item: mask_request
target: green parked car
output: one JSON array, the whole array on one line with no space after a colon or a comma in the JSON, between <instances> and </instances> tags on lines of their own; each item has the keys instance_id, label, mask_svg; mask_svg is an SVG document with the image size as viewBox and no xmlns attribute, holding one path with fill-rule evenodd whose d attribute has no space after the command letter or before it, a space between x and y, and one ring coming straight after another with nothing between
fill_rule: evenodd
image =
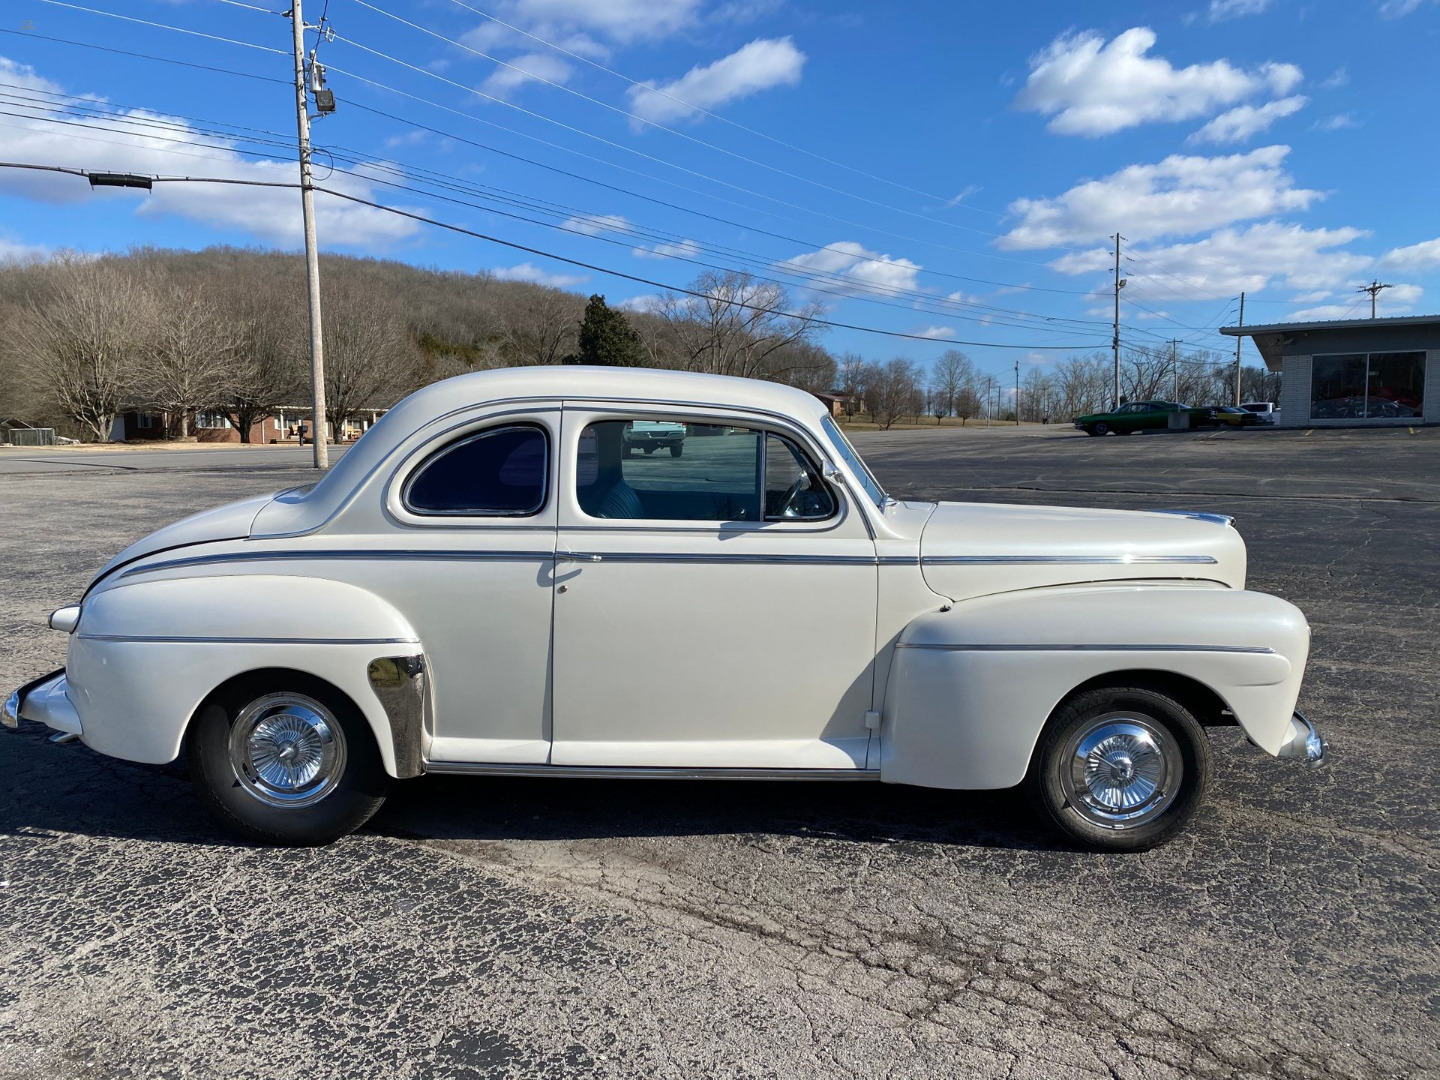
<instances>
[{"instance_id":1,"label":"green parked car","mask_svg":"<svg viewBox=\"0 0 1440 1080\"><path fill-rule=\"evenodd\" d=\"M1113 411L1079 416L1074 421L1074 426L1092 436L1100 436L1112 432L1123 435L1146 430L1165 430L1169 428L1171 414L1181 412L1189 413L1189 427L1194 428L1215 425L1217 421L1215 407L1195 407L1163 401L1126 402Z\"/></svg>"}]
</instances>

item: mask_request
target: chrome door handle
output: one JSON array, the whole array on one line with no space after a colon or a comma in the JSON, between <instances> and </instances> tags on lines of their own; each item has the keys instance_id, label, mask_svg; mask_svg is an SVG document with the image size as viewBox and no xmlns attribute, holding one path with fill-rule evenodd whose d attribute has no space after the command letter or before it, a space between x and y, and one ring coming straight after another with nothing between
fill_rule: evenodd
<instances>
[{"instance_id":1,"label":"chrome door handle","mask_svg":"<svg viewBox=\"0 0 1440 1080\"><path fill-rule=\"evenodd\" d=\"M555 558L559 561L584 562L598 562L602 561L602 555L590 553L562 552L556 551Z\"/></svg>"}]
</instances>

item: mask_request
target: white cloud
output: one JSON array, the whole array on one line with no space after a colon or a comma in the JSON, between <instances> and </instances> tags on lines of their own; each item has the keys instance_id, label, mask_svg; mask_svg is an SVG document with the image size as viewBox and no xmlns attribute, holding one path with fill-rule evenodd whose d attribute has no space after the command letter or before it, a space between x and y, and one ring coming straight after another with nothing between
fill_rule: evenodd
<instances>
[{"instance_id":1,"label":"white cloud","mask_svg":"<svg viewBox=\"0 0 1440 1080\"><path fill-rule=\"evenodd\" d=\"M1294 188L1292 177L1281 168L1290 147L1277 145L1228 156L1208 157L1173 155L1154 165L1132 165L1102 179L1083 182L1054 199L1018 199L1008 208L1021 222L998 241L1000 247L1011 250L1087 244L1099 241L1120 227L1127 238L1137 241L1159 237L1189 235L1236 222L1304 208L1323 196L1317 191Z\"/></svg>"},{"instance_id":2,"label":"white cloud","mask_svg":"<svg viewBox=\"0 0 1440 1080\"><path fill-rule=\"evenodd\" d=\"M662 303L660 295L654 294L645 294L621 301L613 306L620 309L633 312L646 313L656 310Z\"/></svg>"},{"instance_id":3,"label":"white cloud","mask_svg":"<svg viewBox=\"0 0 1440 1080\"><path fill-rule=\"evenodd\" d=\"M917 336L934 339L953 339L957 333L954 327L940 326L930 326L924 328L910 331Z\"/></svg>"},{"instance_id":4,"label":"white cloud","mask_svg":"<svg viewBox=\"0 0 1440 1080\"><path fill-rule=\"evenodd\" d=\"M1322 131L1333 131L1357 128L1361 125L1353 112L1347 112L1331 116L1319 121L1312 125L1312 129Z\"/></svg>"},{"instance_id":5,"label":"white cloud","mask_svg":"<svg viewBox=\"0 0 1440 1080\"><path fill-rule=\"evenodd\" d=\"M775 266L782 271L816 276L816 283L828 288L836 285L834 278L839 277L865 290L891 296L897 290L912 290L916 288L916 277L922 266L907 259L895 258L867 250L857 242L838 242L820 250L796 256Z\"/></svg>"},{"instance_id":6,"label":"white cloud","mask_svg":"<svg viewBox=\"0 0 1440 1080\"><path fill-rule=\"evenodd\" d=\"M1163 246L1132 249L1136 258L1127 264L1126 275L1145 296L1156 301L1185 301L1199 293L1222 296L1243 291L1255 293L1273 284L1305 292L1337 289L1373 264L1373 258L1342 249L1369 234L1351 227L1306 229L1297 224L1269 221L1242 228L1223 228L1200 240ZM1107 272L1113 264L1113 249L1097 248L1081 253L1069 254L1048 264L1057 271L1074 275Z\"/></svg>"},{"instance_id":7,"label":"white cloud","mask_svg":"<svg viewBox=\"0 0 1440 1080\"><path fill-rule=\"evenodd\" d=\"M619 215L582 215L572 217L563 222L561 228L593 236L608 233L628 234L633 231L633 227L627 219Z\"/></svg>"},{"instance_id":8,"label":"white cloud","mask_svg":"<svg viewBox=\"0 0 1440 1080\"><path fill-rule=\"evenodd\" d=\"M1425 0L1382 0L1378 5L1378 12L1383 19L1396 19L1408 15L1421 7Z\"/></svg>"},{"instance_id":9,"label":"white cloud","mask_svg":"<svg viewBox=\"0 0 1440 1080\"><path fill-rule=\"evenodd\" d=\"M47 257L49 253L49 249L42 245L34 245L15 240L0 233L0 263L23 263L41 260Z\"/></svg>"},{"instance_id":10,"label":"white cloud","mask_svg":"<svg viewBox=\"0 0 1440 1080\"><path fill-rule=\"evenodd\" d=\"M620 45L663 40L696 24L704 0L665 0L664 4L650 0L505 0L486 8L498 17L544 39L562 44L571 51L584 55L607 56L609 51L602 41ZM487 20L461 38L474 48L488 49L498 43L526 40L494 22Z\"/></svg>"},{"instance_id":11,"label":"white cloud","mask_svg":"<svg viewBox=\"0 0 1440 1080\"><path fill-rule=\"evenodd\" d=\"M1309 321L1338 320L1348 316L1352 318L1364 318L1366 313L1362 314L1360 308L1353 303L1348 305L1338 304L1323 305L1297 310L1287 315L1287 321Z\"/></svg>"},{"instance_id":12,"label":"white cloud","mask_svg":"<svg viewBox=\"0 0 1440 1080\"><path fill-rule=\"evenodd\" d=\"M1290 297L1290 302L1296 304L1314 304L1329 298L1332 294L1333 290L1329 288L1325 288L1303 293Z\"/></svg>"},{"instance_id":13,"label":"white cloud","mask_svg":"<svg viewBox=\"0 0 1440 1080\"><path fill-rule=\"evenodd\" d=\"M1349 84L1350 80L1346 67L1341 66L1330 76L1320 82L1318 86L1323 89L1335 89L1343 87Z\"/></svg>"},{"instance_id":14,"label":"white cloud","mask_svg":"<svg viewBox=\"0 0 1440 1080\"><path fill-rule=\"evenodd\" d=\"M1380 260L1383 265L1409 271L1421 271L1440 267L1440 237L1415 244L1390 250Z\"/></svg>"},{"instance_id":15,"label":"white cloud","mask_svg":"<svg viewBox=\"0 0 1440 1080\"><path fill-rule=\"evenodd\" d=\"M977 193L981 190L980 186L972 183L968 185L946 202L946 208L954 207L967 198Z\"/></svg>"},{"instance_id":16,"label":"white cloud","mask_svg":"<svg viewBox=\"0 0 1440 1080\"><path fill-rule=\"evenodd\" d=\"M115 111L115 117L165 123L166 127L120 128L102 135L85 130L83 140L70 128L49 125L41 119L14 119L7 131L5 153L11 159L86 169L156 175L198 174L234 180L293 183L297 180L294 162L243 158L225 140L195 131L182 120L151 111ZM161 183L148 196L132 191L102 190L94 193L83 180L41 172L5 170L0 171L0 193L61 205L101 198L116 200L116 206L133 206L136 217L151 218L173 215L216 229L237 231L262 242L297 247L303 240L298 196L295 190L224 184ZM315 201L317 226L322 246L380 250L419 232L418 222L320 194ZM6 81L58 91L58 85L35 74L34 70L0 57L0 73ZM376 199L376 190L362 179L335 172L324 185L359 198Z\"/></svg>"},{"instance_id":17,"label":"white cloud","mask_svg":"<svg viewBox=\"0 0 1440 1080\"><path fill-rule=\"evenodd\" d=\"M1050 116L1050 132L1098 137L1147 122L1184 120L1206 115L1261 93L1287 94L1303 78L1299 68L1290 64L1267 63L1253 70L1242 70L1223 60L1177 68L1165 59L1146 55L1156 42L1156 34L1147 27L1134 27L1108 42L1095 31L1060 36L1032 59L1030 75L1015 102L1020 108Z\"/></svg>"},{"instance_id":18,"label":"white cloud","mask_svg":"<svg viewBox=\"0 0 1440 1080\"><path fill-rule=\"evenodd\" d=\"M508 61L511 67L498 67L480 86L482 92L505 100L520 86L537 79L564 85L573 73L572 66L552 53L531 52L514 58Z\"/></svg>"},{"instance_id":19,"label":"white cloud","mask_svg":"<svg viewBox=\"0 0 1440 1080\"><path fill-rule=\"evenodd\" d=\"M778 39L756 39L735 52L708 65L694 67L682 77L667 83L649 82L629 89L632 110L641 117L658 122L699 115L681 101L698 109L712 110L767 89L798 84L806 58L794 45L789 37Z\"/></svg>"},{"instance_id":20,"label":"white cloud","mask_svg":"<svg viewBox=\"0 0 1440 1080\"><path fill-rule=\"evenodd\" d=\"M1275 100L1260 106L1241 105L1220 114L1190 136L1188 141L1222 143L1246 141L1258 133L1269 129L1276 120L1296 113L1306 105L1309 99L1301 94Z\"/></svg>"},{"instance_id":21,"label":"white cloud","mask_svg":"<svg viewBox=\"0 0 1440 1080\"><path fill-rule=\"evenodd\" d=\"M1209 21L1214 23L1236 18L1262 14L1270 5L1271 0L1211 0L1208 13Z\"/></svg>"},{"instance_id":22,"label":"white cloud","mask_svg":"<svg viewBox=\"0 0 1440 1080\"><path fill-rule=\"evenodd\" d=\"M561 289L570 287L589 280L587 276L580 276L546 272L528 261L512 267L491 269L489 273L494 277L501 280L526 282Z\"/></svg>"},{"instance_id":23,"label":"white cloud","mask_svg":"<svg viewBox=\"0 0 1440 1080\"><path fill-rule=\"evenodd\" d=\"M631 251L634 256L642 258L691 258L702 253L703 249L696 241L685 239L678 243L664 243L651 246L638 246Z\"/></svg>"}]
</instances>

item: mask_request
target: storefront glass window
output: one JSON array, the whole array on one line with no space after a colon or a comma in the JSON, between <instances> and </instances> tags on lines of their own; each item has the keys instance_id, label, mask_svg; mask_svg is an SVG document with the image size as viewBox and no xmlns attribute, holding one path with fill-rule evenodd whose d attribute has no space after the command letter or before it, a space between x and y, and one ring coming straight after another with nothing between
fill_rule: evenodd
<instances>
[{"instance_id":1,"label":"storefront glass window","mask_svg":"<svg viewBox=\"0 0 1440 1080\"><path fill-rule=\"evenodd\" d=\"M1333 419L1360 418L1364 416L1367 358L1365 354L1315 356L1313 361L1311 419Z\"/></svg>"},{"instance_id":2,"label":"storefront glass window","mask_svg":"<svg viewBox=\"0 0 1440 1080\"><path fill-rule=\"evenodd\" d=\"M1371 353L1369 358L1367 417L1417 418L1422 416L1425 354L1421 352Z\"/></svg>"}]
</instances>

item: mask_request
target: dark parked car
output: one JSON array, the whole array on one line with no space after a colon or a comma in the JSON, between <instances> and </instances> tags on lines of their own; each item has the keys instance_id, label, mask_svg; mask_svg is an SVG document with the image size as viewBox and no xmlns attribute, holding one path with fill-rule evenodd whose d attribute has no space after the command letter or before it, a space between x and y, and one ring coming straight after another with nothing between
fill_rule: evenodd
<instances>
[{"instance_id":1,"label":"dark parked car","mask_svg":"<svg viewBox=\"0 0 1440 1080\"><path fill-rule=\"evenodd\" d=\"M1077 417L1074 421L1074 426L1092 436L1104 435L1112 432L1123 435L1146 430L1164 430L1170 427L1170 414L1188 412L1190 428L1215 425L1216 421L1216 409L1212 407L1195 407L1164 401L1141 401L1122 404L1116 410Z\"/></svg>"}]
</instances>

